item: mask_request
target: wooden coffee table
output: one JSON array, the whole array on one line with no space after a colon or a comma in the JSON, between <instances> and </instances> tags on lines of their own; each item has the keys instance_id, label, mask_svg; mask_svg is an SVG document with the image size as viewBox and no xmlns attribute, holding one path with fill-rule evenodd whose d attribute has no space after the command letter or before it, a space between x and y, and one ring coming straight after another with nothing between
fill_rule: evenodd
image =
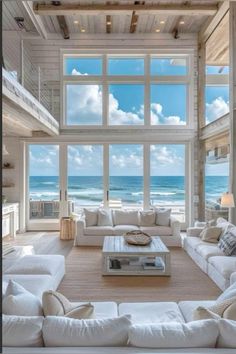
<instances>
[{"instance_id":1,"label":"wooden coffee table","mask_svg":"<svg viewBox=\"0 0 236 354\"><path fill-rule=\"evenodd\" d=\"M118 275L153 276L170 276L171 273L170 268L170 252L158 236L152 237L152 242L146 246L138 246L130 245L124 240L123 236L106 236L104 240L102 255L103 262L102 267L102 275Z\"/></svg>"}]
</instances>

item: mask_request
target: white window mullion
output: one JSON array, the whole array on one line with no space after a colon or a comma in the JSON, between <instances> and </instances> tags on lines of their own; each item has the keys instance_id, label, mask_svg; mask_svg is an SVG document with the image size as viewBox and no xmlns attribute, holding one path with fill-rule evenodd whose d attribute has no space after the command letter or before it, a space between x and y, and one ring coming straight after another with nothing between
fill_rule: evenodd
<instances>
[{"instance_id":1,"label":"white window mullion","mask_svg":"<svg viewBox=\"0 0 236 354\"><path fill-rule=\"evenodd\" d=\"M103 126L106 127L107 127L109 123L108 110L109 112L109 96L107 78L107 55L104 54L103 57L103 66L102 85L102 108L103 120L102 118Z\"/></svg>"},{"instance_id":2,"label":"white window mullion","mask_svg":"<svg viewBox=\"0 0 236 354\"><path fill-rule=\"evenodd\" d=\"M68 173L67 172L67 144L61 143L59 146L59 183L60 191L59 191L61 199L60 200L60 217L64 216L68 216L68 206L67 199L68 201L67 182L68 178L67 177Z\"/></svg>"},{"instance_id":3,"label":"white window mullion","mask_svg":"<svg viewBox=\"0 0 236 354\"><path fill-rule=\"evenodd\" d=\"M143 189L144 193L143 206L144 209L149 209L150 205L150 145L149 143L145 143L143 149Z\"/></svg>"},{"instance_id":4,"label":"white window mullion","mask_svg":"<svg viewBox=\"0 0 236 354\"><path fill-rule=\"evenodd\" d=\"M151 123L151 119L150 104L151 106L150 97L150 83L151 85L150 78L150 55L146 55L145 60L145 89L144 108L144 122L145 126L150 127Z\"/></svg>"}]
</instances>

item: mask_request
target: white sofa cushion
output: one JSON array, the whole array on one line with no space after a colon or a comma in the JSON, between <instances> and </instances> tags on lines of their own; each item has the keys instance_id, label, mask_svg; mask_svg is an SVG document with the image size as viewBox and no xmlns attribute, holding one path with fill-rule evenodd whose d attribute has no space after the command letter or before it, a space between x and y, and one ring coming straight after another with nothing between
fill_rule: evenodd
<instances>
[{"instance_id":1,"label":"white sofa cushion","mask_svg":"<svg viewBox=\"0 0 236 354\"><path fill-rule=\"evenodd\" d=\"M16 316L11 316L3 315L3 324L2 328L3 340L3 347L42 347L43 345L42 333L42 329L44 317L40 317Z\"/></svg>"},{"instance_id":2,"label":"white sofa cushion","mask_svg":"<svg viewBox=\"0 0 236 354\"><path fill-rule=\"evenodd\" d=\"M140 211L139 215L140 217L140 226L155 226L156 215L155 211L151 210L147 210L149 211Z\"/></svg>"},{"instance_id":3,"label":"white sofa cushion","mask_svg":"<svg viewBox=\"0 0 236 354\"><path fill-rule=\"evenodd\" d=\"M113 210L113 217L114 225L134 225L138 226L139 224L139 214L138 210L132 211L134 210Z\"/></svg>"},{"instance_id":4,"label":"white sofa cushion","mask_svg":"<svg viewBox=\"0 0 236 354\"><path fill-rule=\"evenodd\" d=\"M90 227L86 227L84 230L84 235L99 236L110 236L114 235L114 230L112 226L92 226Z\"/></svg>"},{"instance_id":5,"label":"white sofa cushion","mask_svg":"<svg viewBox=\"0 0 236 354\"><path fill-rule=\"evenodd\" d=\"M215 303L215 301L182 301L178 303L178 305L184 318L186 322L190 322L193 321L193 314L194 310L200 306L207 308L213 306Z\"/></svg>"},{"instance_id":6,"label":"white sofa cushion","mask_svg":"<svg viewBox=\"0 0 236 354\"><path fill-rule=\"evenodd\" d=\"M205 244L200 244L196 246L195 251L199 254L205 259L207 260L209 257L216 256L224 256L223 252L220 250L217 244L207 244L203 243Z\"/></svg>"},{"instance_id":7,"label":"white sofa cushion","mask_svg":"<svg viewBox=\"0 0 236 354\"><path fill-rule=\"evenodd\" d=\"M195 250L198 245L203 244L205 243L198 237L190 236L189 236L185 238L185 243L189 245L188 246L192 247Z\"/></svg>"},{"instance_id":8,"label":"white sofa cushion","mask_svg":"<svg viewBox=\"0 0 236 354\"><path fill-rule=\"evenodd\" d=\"M86 225L87 227L92 226L97 226L98 224L98 211L97 207L96 209L88 209L84 208L83 211L85 218Z\"/></svg>"},{"instance_id":9,"label":"white sofa cushion","mask_svg":"<svg viewBox=\"0 0 236 354\"><path fill-rule=\"evenodd\" d=\"M165 226L159 226L157 225L153 227L144 226L140 226L140 230L150 235L151 236L170 236L172 235L172 231L171 227Z\"/></svg>"},{"instance_id":10,"label":"white sofa cushion","mask_svg":"<svg viewBox=\"0 0 236 354\"><path fill-rule=\"evenodd\" d=\"M114 235L119 236L120 236L127 232L134 230L139 230L139 227L135 225L117 225L113 228L114 234Z\"/></svg>"},{"instance_id":11,"label":"white sofa cushion","mask_svg":"<svg viewBox=\"0 0 236 354\"><path fill-rule=\"evenodd\" d=\"M51 275L47 275L43 274L44 275L35 274L31 275L29 274L25 275L21 274L11 274L7 275L4 275L4 280L6 280L8 284L9 279L13 280L22 286L36 296L41 299L42 297L43 292L47 290L52 288L52 284L53 280Z\"/></svg>"},{"instance_id":12,"label":"white sofa cushion","mask_svg":"<svg viewBox=\"0 0 236 354\"><path fill-rule=\"evenodd\" d=\"M225 300L229 299L235 296L236 296L236 282L234 283L229 287L217 298L216 302L221 302Z\"/></svg>"},{"instance_id":13,"label":"white sofa cushion","mask_svg":"<svg viewBox=\"0 0 236 354\"><path fill-rule=\"evenodd\" d=\"M236 321L223 319L221 319L218 321L219 331L219 335L217 343L217 347L222 348L236 348Z\"/></svg>"},{"instance_id":14,"label":"white sofa cushion","mask_svg":"<svg viewBox=\"0 0 236 354\"><path fill-rule=\"evenodd\" d=\"M113 302L91 302L91 303L94 307L94 318L99 319L109 318L113 318L118 317L118 307L117 303ZM75 306L79 306L85 304L85 302L72 302L72 305Z\"/></svg>"},{"instance_id":15,"label":"white sofa cushion","mask_svg":"<svg viewBox=\"0 0 236 354\"><path fill-rule=\"evenodd\" d=\"M123 315L130 314L132 319L132 323L137 324L151 323L170 322L185 322L177 304L173 302L145 302L143 303L121 303L118 307L118 311L119 315Z\"/></svg>"},{"instance_id":16,"label":"white sofa cushion","mask_svg":"<svg viewBox=\"0 0 236 354\"><path fill-rule=\"evenodd\" d=\"M201 321L185 323L162 323L158 324L136 325L131 326L129 330L129 340L130 344L137 347L156 348L211 348L215 347L216 342L219 332L217 321L213 320L204 320L206 321Z\"/></svg>"},{"instance_id":17,"label":"white sofa cushion","mask_svg":"<svg viewBox=\"0 0 236 354\"><path fill-rule=\"evenodd\" d=\"M19 259L19 260L6 270L6 274L44 274L53 275L57 273L59 268L64 266L64 256L58 255L29 255Z\"/></svg>"},{"instance_id":18,"label":"white sofa cushion","mask_svg":"<svg viewBox=\"0 0 236 354\"><path fill-rule=\"evenodd\" d=\"M5 295L8 284L8 281L7 281L3 279L2 282L2 300Z\"/></svg>"},{"instance_id":19,"label":"white sofa cushion","mask_svg":"<svg viewBox=\"0 0 236 354\"><path fill-rule=\"evenodd\" d=\"M168 226L170 225L170 221L171 209L160 208L156 208L155 210L156 212L156 224L160 226Z\"/></svg>"},{"instance_id":20,"label":"white sofa cushion","mask_svg":"<svg viewBox=\"0 0 236 354\"><path fill-rule=\"evenodd\" d=\"M98 209L98 226L113 226L112 213L113 212L109 209Z\"/></svg>"},{"instance_id":21,"label":"white sofa cushion","mask_svg":"<svg viewBox=\"0 0 236 354\"><path fill-rule=\"evenodd\" d=\"M77 347L86 346L90 347L95 346L122 346L127 344L128 338L128 330L131 324L130 317L128 316L122 316L122 317L107 319L102 319L98 320L96 319L80 320L70 319L63 317L46 317L43 326L43 338L46 347Z\"/></svg>"},{"instance_id":22,"label":"white sofa cushion","mask_svg":"<svg viewBox=\"0 0 236 354\"><path fill-rule=\"evenodd\" d=\"M208 260L208 261L219 273L223 275L224 278L229 279L232 272L233 273L236 269L236 257L231 256L233 257L224 256L220 257L216 256L214 257L210 257Z\"/></svg>"},{"instance_id":23,"label":"white sofa cushion","mask_svg":"<svg viewBox=\"0 0 236 354\"><path fill-rule=\"evenodd\" d=\"M4 298L2 303L2 307L3 313L7 315L26 316L42 316L43 314L41 303L40 299L25 289L20 285L11 279L8 284Z\"/></svg>"}]
</instances>

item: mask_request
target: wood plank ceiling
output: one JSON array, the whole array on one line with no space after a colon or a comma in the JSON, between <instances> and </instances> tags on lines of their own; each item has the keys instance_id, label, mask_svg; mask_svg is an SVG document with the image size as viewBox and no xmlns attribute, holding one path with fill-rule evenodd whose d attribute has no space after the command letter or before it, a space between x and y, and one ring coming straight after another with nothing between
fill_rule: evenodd
<instances>
[{"instance_id":1,"label":"wood plank ceiling","mask_svg":"<svg viewBox=\"0 0 236 354\"><path fill-rule=\"evenodd\" d=\"M53 15L40 16L48 33L62 33L65 39L67 34L90 33L154 33L158 32L163 33L171 33L176 30L180 33L195 33L199 31L201 27L209 18L209 12L192 15L181 15L175 11L166 13L161 11L149 12L136 11L135 10L124 12L114 11L110 14L101 12L99 14L95 14L91 11L69 15L64 14L61 19ZM34 1L34 4L45 5L51 5L57 3L64 5L72 4L77 5L87 5L91 6L104 5L136 5L138 7L142 5L146 6L179 6L207 8L217 8L219 1L195 1L171 0L149 1L151 0L139 1L130 0L122 1L112 1L63 0L59 1ZM24 17L26 27L28 31L35 31L34 26L24 8L22 1L17 0L15 1L3 1L3 30L17 30L17 25L13 16L20 16Z\"/></svg>"}]
</instances>

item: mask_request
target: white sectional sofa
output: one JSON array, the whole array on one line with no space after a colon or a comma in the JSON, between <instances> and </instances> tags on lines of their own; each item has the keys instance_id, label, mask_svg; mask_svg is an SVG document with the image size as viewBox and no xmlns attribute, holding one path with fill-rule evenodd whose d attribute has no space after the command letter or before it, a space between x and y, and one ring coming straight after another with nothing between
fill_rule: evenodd
<instances>
[{"instance_id":1,"label":"white sectional sofa","mask_svg":"<svg viewBox=\"0 0 236 354\"><path fill-rule=\"evenodd\" d=\"M217 285L220 289L225 290L229 285L232 278L232 281L236 279L236 256L225 256L223 252L219 248L217 242L216 244L202 241L199 236L204 227L205 226L198 227L194 226L187 229L187 234L184 240L184 248L190 256L196 263ZM218 218L217 221L218 224L224 222L228 225L234 227L234 226L222 218Z\"/></svg>"},{"instance_id":2,"label":"white sectional sofa","mask_svg":"<svg viewBox=\"0 0 236 354\"><path fill-rule=\"evenodd\" d=\"M149 225L143 226L140 222L139 210L127 211L129 210L117 210L113 209L115 210L111 210L112 217L110 225L105 225L101 226L97 224L91 226L87 223L85 215L83 215L79 218L76 219L76 229L75 246L103 246L103 241L105 236L120 236L129 231L134 230L140 230L152 236L160 236L162 240L165 244L167 246L181 247L180 226L180 222L172 216L170 216L168 224L166 226L158 225L154 223ZM116 216L119 212L119 218Z\"/></svg>"},{"instance_id":3,"label":"white sectional sofa","mask_svg":"<svg viewBox=\"0 0 236 354\"><path fill-rule=\"evenodd\" d=\"M58 255L36 255L28 255L18 258L14 260L5 268L3 276L3 281L8 282L10 279L15 281L21 285L27 290L37 296L41 298L43 292L49 289L56 290L62 279L65 274L65 260L64 256Z\"/></svg>"}]
</instances>

